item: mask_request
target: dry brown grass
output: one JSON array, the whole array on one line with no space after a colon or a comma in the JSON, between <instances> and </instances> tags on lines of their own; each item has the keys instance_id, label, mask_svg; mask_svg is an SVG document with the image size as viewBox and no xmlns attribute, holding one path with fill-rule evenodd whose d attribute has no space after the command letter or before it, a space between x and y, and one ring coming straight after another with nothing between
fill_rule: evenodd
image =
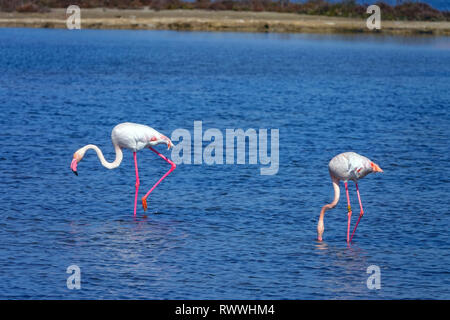
<instances>
[{"instance_id":1,"label":"dry brown grass","mask_svg":"<svg viewBox=\"0 0 450 320\"><path fill-rule=\"evenodd\" d=\"M332 17L294 14L290 13L260 12L219 11L193 10L126 10L98 8L94 9L82 9L81 16L81 27L87 29L138 29L161 30L230 31L261 32L319 33L369 33L415 35L427 34L432 35L450 35L450 22L444 21L439 22L407 21L382 21L381 30L377 31L372 31L367 28L365 19ZM49 12L35 13L0 12L0 26L7 27L66 28L65 19L65 9L53 9Z\"/></svg>"}]
</instances>

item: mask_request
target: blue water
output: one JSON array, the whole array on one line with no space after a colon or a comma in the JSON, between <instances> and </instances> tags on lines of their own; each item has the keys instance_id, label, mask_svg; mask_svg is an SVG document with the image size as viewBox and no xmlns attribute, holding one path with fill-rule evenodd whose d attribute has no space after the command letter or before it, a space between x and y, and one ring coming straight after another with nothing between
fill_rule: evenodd
<instances>
[{"instance_id":1,"label":"blue water","mask_svg":"<svg viewBox=\"0 0 450 320\"><path fill-rule=\"evenodd\" d=\"M450 1L446 0L380 0L356 0L357 3L364 4L374 4L378 2L383 2L389 4L393 6L398 4L400 3L413 2L417 2L426 3L435 8L439 10L450 10ZM329 0L329 2L342 2L342 0ZM308 0L298 0L297 1L305 2Z\"/></svg>"},{"instance_id":2,"label":"blue water","mask_svg":"<svg viewBox=\"0 0 450 320\"><path fill-rule=\"evenodd\" d=\"M114 299L118 298L177 299L369 299L450 298L450 245L449 238L450 38L413 38L391 37L141 31L0 29L0 180L0 299ZM137 220L132 215L135 182L132 152L125 151L123 164L116 171L103 168L92 151L79 165L78 178L68 169L74 151L89 142L101 146L110 161L114 156L109 133L117 123L128 121L148 124L169 136L177 127L192 131L194 120L203 121L203 129L252 128L280 129L280 167L277 175L260 176L260 165L180 165L150 196L147 217L139 206ZM322 205L332 200L332 188L326 164L334 155L350 149L367 156L380 165L385 173L365 177L359 184L365 212L351 247L346 245L346 204L343 189L339 205L325 216L324 243L315 242L317 218ZM141 197L170 166L147 150L138 153L141 181ZM81 268L81 290L66 289L67 267L74 264ZM373 264L381 269L381 290L368 290L366 269ZM354 184L350 183L351 204L358 209ZM359 210L354 209L354 224Z\"/></svg>"}]
</instances>

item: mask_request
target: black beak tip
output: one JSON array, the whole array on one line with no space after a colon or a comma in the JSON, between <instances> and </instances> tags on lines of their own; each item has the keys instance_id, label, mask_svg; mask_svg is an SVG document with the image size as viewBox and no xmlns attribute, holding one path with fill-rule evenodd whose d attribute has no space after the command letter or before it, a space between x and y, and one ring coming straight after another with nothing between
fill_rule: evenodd
<instances>
[{"instance_id":1,"label":"black beak tip","mask_svg":"<svg viewBox=\"0 0 450 320\"><path fill-rule=\"evenodd\" d=\"M78 176L78 172L73 170L72 170L75 175Z\"/></svg>"}]
</instances>

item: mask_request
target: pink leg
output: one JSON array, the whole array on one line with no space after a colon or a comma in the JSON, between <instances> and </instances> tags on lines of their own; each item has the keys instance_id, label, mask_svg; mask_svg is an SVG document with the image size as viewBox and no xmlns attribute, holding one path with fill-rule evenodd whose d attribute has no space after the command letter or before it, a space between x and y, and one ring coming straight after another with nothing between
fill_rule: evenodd
<instances>
[{"instance_id":1,"label":"pink leg","mask_svg":"<svg viewBox=\"0 0 450 320\"><path fill-rule=\"evenodd\" d=\"M135 193L134 210L134 216L136 216L137 199L138 195L138 191L140 183L139 178L138 172L137 157L136 152L133 152L134 159L135 165L136 182L135 187Z\"/></svg>"},{"instance_id":2,"label":"pink leg","mask_svg":"<svg viewBox=\"0 0 450 320\"><path fill-rule=\"evenodd\" d=\"M146 200L149 195L163 179L164 179L176 168L176 164L174 163L169 159L151 147L149 147L150 149L170 164L171 164L171 169L159 179L157 183L155 183L155 184L142 199L142 203L144 210L147 210L147 202Z\"/></svg>"},{"instance_id":3,"label":"pink leg","mask_svg":"<svg viewBox=\"0 0 450 320\"><path fill-rule=\"evenodd\" d=\"M351 243L354 234L358 225L360 220L362 217L364 213L359 191L358 185L356 182L356 186L357 194L360 206L360 214L358 219L351 236L350 241Z\"/></svg>"},{"instance_id":4,"label":"pink leg","mask_svg":"<svg viewBox=\"0 0 450 320\"><path fill-rule=\"evenodd\" d=\"M347 199L348 205L348 218L347 235L347 243L351 242L350 241L350 225L352 212L350 203L348 187L348 183L346 181L345 183L345 187Z\"/></svg>"}]
</instances>

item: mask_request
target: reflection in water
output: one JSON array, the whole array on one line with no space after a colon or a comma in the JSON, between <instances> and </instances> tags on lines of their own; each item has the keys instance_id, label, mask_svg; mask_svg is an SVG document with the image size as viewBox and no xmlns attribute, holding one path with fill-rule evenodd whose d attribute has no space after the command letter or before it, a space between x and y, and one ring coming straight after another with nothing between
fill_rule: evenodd
<instances>
[{"instance_id":1,"label":"reflection in water","mask_svg":"<svg viewBox=\"0 0 450 320\"><path fill-rule=\"evenodd\" d=\"M367 278L366 269L369 265L367 257L367 252L363 249L354 244L344 247L340 247L323 242L315 244L316 252L320 257L321 261L327 266L324 270L323 277L325 291L329 292L332 297L336 299L351 299L356 295L364 295L368 293L368 289L365 282Z\"/></svg>"},{"instance_id":2,"label":"reflection in water","mask_svg":"<svg viewBox=\"0 0 450 320\"><path fill-rule=\"evenodd\" d=\"M323 34L300 34L278 33L269 33L267 34L256 35L252 38L257 38L274 39L290 41L301 40L315 40L335 42L337 40L350 45L384 44L387 45L391 44L393 45L398 44L415 47L416 46L443 48L448 48L450 44L449 45L448 37L439 37L423 35L424 36L394 36L379 34L333 34L329 35Z\"/></svg>"},{"instance_id":3,"label":"reflection in water","mask_svg":"<svg viewBox=\"0 0 450 320\"><path fill-rule=\"evenodd\" d=\"M122 272L127 272L137 280L142 276L142 278L152 279L152 281L163 281L170 278L171 274L180 272L179 268L172 265L168 267L166 264L166 256L170 254L187 240L189 236L186 232L181 232L176 227L177 223L173 221L167 222L147 218L132 217L128 220L108 220L101 224L83 225L77 224L73 221L69 223L71 238L75 240L76 245L82 248L83 246L95 244L98 250L104 251L103 257L105 266L103 269L105 273L115 273L118 266L121 266ZM123 216L129 215L128 211Z\"/></svg>"}]
</instances>

